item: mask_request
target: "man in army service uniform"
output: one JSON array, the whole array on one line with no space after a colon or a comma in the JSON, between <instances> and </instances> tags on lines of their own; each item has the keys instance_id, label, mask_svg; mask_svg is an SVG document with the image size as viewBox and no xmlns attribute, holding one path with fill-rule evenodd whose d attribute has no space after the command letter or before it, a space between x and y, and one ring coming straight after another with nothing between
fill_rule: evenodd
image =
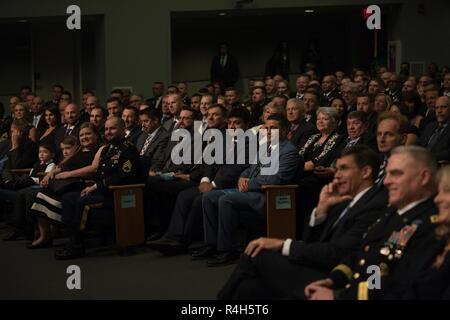
<instances>
[{"instance_id":1,"label":"man in army service uniform","mask_svg":"<svg viewBox=\"0 0 450 320\"><path fill-rule=\"evenodd\" d=\"M436 190L434 179L436 170L435 161L429 152L422 147L412 146L402 146L394 149L388 161L386 177L383 184L388 188L390 206L382 217L364 233L361 247L356 254L343 260L330 274L328 278L311 283L305 289L305 294L308 299L315 300L342 299L357 299L361 300L376 299L400 299L405 298L410 284L419 274L431 265L442 245L434 238L434 232L437 210L432 198Z\"/></svg>"},{"instance_id":2,"label":"man in army service uniform","mask_svg":"<svg viewBox=\"0 0 450 320\"><path fill-rule=\"evenodd\" d=\"M106 202L112 202L112 194L108 188L112 185L119 185L136 183L138 178L138 152L134 145L133 145L125 139L125 125L122 119L115 117L110 117L105 124L105 138L109 144L103 148L100 155L100 159L97 172L95 178L95 184L87 187L79 193L73 192L64 195L62 199L63 217L63 221L69 229L70 237L69 243L61 250L55 251L55 258L58 260L64 260L76 258L84 255L83 234L89 215L90 210L96 208L102 208Z\"/></svg>"}]
</instances>

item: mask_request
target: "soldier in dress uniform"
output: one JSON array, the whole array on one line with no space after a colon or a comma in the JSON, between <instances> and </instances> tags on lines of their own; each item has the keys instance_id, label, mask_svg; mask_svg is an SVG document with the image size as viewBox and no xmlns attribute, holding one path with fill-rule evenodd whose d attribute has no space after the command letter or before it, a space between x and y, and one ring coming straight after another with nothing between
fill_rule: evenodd
<instances>
[{"instance_id":1,"label":"soldier in dress uniform","mask_svg":"<svg viewBox=\"0 0 450 320\"><path fill-rule=\"evenodd\" d=\"M89 215L89 211L94 208L102 208L107 202L111 203L113 199L112 194L109 190L110 185L116 185L129 184L137 182L138 172L138 159L139 155L135 146L125 139L125 124L122 119L115 117L110 117L105 124L105 138L109 144L102 149L100 157L94 185L86 187L81 193L74 192L64 195L62 199L63 214L62 219L68 228L70 235L70 240L64 249L55 252L55 259L62 260L76 258L84 255L83 234Z\"/></svg>"},{"instance_id":2,"label":"soldier in dress uniform","mask_svg":"<svg viewBox=\"0 0 450 320\"><path fill-rule=\"evenodd\" d=\"M398 299L403 297L410 287L410 283L432 264L436 255L441 250L442 244L434 237L434 230L436 226L437 210L432 198L436 191L434 178L436 169L436 163L431 154L422 147L414 146L402 146L394 149L388 161L386 177L384 183L389 192L389 207L384 215L373 224L363 236L361 248L353 255L343 260L330 274L328 278L311 283L305 289L305 295L310 299L358 299L362 300L375 299Z\"/></svg>"}]
</instances>

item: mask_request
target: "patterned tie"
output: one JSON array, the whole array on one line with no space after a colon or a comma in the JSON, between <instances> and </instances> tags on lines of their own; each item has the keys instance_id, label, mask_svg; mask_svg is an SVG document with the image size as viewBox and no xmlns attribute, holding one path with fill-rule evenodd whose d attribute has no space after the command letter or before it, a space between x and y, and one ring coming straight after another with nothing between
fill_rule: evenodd
<instances>
[{"instance_id":1,"label":"patterned tie","mask_svg":"<svg viewBox=\"0 0 450 320\"><path fill-rule=\"evenodd\" d=\"M141 150L140 155L143 156L148 148L153 138L153 135L152 134L148 134L148 137L147 137L145 142Z\"/></svg>"},{"instance_id":2,"label":"patterned tie","mask_svg":"<svg viewBox=\"0 0 450 320\"><path fill-rule=\"evenodd\" d=\"M375 183L377 186L381 186L383 183L385 175L385 172L387 164L387 158L385 155L384 158L383 162L380 167L377 179L376 178Z\"/></svg>"}]
</instances>

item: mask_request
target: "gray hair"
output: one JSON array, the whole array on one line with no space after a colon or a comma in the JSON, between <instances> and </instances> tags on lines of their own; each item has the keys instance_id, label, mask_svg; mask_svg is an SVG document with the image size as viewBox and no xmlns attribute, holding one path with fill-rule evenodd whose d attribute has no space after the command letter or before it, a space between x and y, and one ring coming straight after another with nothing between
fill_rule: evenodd
<instances>
[{"instance_id":1,"label":"gray hair","mask_svg":"<svg viewBox=\"0 0 450 320\"><path fill-rule=\"evenodd\" d=\"M316 115L319 115L319 113L322 113L326 115L331 119L332 119L335 124L339 122L340 117L338 112L335 108L331 107L319 107L316 113Z\"/></svg>"},{"instance_id":2,"label":"gray hair","mask_svg":"<svg viewBox=\"0 0 450 320\"><path fill-rule=\"evenodd\" d=\"M406 154L413 158L415 163L420 163L424 167L430 169L432 172L433 176L435 176L437 169L437 164L433 154L423 147L419 146L411 145L405 146L399 146L395 148L391 151L391 155L398 154Z\"/></svg>"}]
</instances>

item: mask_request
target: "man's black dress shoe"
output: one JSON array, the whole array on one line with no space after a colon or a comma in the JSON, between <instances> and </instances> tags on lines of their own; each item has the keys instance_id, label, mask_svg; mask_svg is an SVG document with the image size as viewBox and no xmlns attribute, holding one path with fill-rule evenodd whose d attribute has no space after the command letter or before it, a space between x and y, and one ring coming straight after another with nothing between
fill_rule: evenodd
<instances>
[{"instance_id":1,"label":"man's black dress shoe","mask_svg":"<svg viewBox=\"0 0 450 320\"><path fill-rule=\"evenodd\" d=\"M147 244L150 248L158 251L164 255L175 255L183 253L187 250L186 246L180 242L174 240L168 239L161 239L153 241L147 243Z\"/></svg>"},{"instance_id":2,"label":"man's black dress shoe","mask_svg":"<svg viewBox=\"0 0 450 320\"><path fill-rule=\"evenodd\" d=\"M240 257L240 253L236 251L229 251L231 252L226 252L220 253L216 255L211 259L207 261L208 268L209 267L223 266L235 263L239 258Z\"/></svg>"},{"instance_id":3,"label":"man's black dress shoe","mask_svg":"<svg viewBox=\"0 0 450 320\"><path fill-rule=\"evenodd\" d=\"M151 234L150 234L147 239L147 241L152 241L159 240L161 237L162 239L163 233L159 232L155 232Z\"/></svg>"},{"instance_id":4,"label":"man's black dress shoe","mask_svg":"<svg viewBox=\"0 0 450 320\"><path fill-rule=\"evenodd\" d=\"M31 243L28 245L27 246L28 249L34 249L49 248L53 246L53 241L51 240L49 241L40 243L36 245L34 245Z\"/></svg>"},{"instance_id":5,"label":"man's black dress shoe","mask_svg":"<svg viewBox=\"0 0 450 320\"><path fill-rule=\"evenodd\" d=\"M198 260L211 257L212 256L216 254L217 254L216 248L213 246L207 245L203 247L196 250L191 253L192 260Z\"/></svg>"},{"instance_id":6,"label":"man's black dress shoe","mask_svg":"<svg viewBox=\"0 0 450 320\"><path fill-rule=\"evenodd\" d=\"M85 255L85 250L84 246L80 246L68 245L63 249L56 251L54 255L56 260L67 260L82 257Z\"/></svg>"}]
</instances>

